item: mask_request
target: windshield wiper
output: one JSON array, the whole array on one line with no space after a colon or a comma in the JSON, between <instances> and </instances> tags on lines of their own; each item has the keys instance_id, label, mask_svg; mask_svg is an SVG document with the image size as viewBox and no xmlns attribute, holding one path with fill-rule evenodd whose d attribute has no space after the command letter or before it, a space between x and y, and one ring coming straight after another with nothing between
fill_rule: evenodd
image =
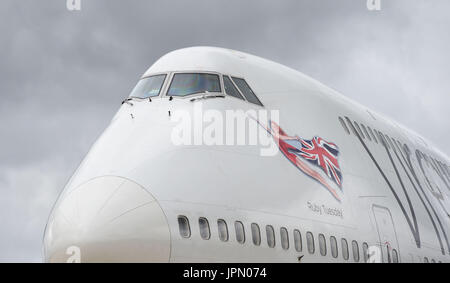
<instances>
[{"instance_id":1,"label":"windshield wiper","mask_svg":"<svg viewBox=\"0 0 450 283\"><path fill-rule=\"evenodd\" d=\"M134 106L134 104L129 101L131 101L136 100L134 101L139 101L148 100L149 102L153 102L152 101L151 97L146 98L134 97L130 97L128 98L124 100L123 100L121 104L127 103L128 104L132 106Z\"/></svg>"},{"instance_id":2,"label":"windshield wiper","mask_svg":"<svg viewBox=\"0 0 450 283\"><path fill-rule=\"evenodd\" d=\"M134 106L134 104L130 102L131 100L132 102L133 98L128 98L124 100L123 100L121 104L122 104L122 105L126 103L130 105L130 106Z\"/></svg>"},{"instance_id":3,"label":"windshield wiper","mask_svg":"<svg viewBox=\"0 0 450 283\"><path fill-rule=\"evenodd\" d=\"M199 99L217 98L225 98L225 94L221 93L211 93L207 91L202 95L197 97L194 97L189 100L192 102Z\"/></svg>"}]
</instances>

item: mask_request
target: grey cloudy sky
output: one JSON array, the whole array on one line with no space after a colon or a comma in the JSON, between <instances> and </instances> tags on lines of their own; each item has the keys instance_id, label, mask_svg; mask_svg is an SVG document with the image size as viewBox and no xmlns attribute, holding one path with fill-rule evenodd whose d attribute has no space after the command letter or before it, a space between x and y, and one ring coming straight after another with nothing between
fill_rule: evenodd
<instances>
[{"instance_id":1,"label":"grey cloudy sky","mask_svg":"<svg viewBox=\"0 0 450 283\"><path fill-rule=\"evenodd\" d=\"M304 0L282 1L246 0L166 0L160 1L128 0L82 0L82 10L78 12L67 12L65 0L3 0L0 5L0 232L0 261L40 261L42 236L47 217L57 196L92 144L108 123L141 74L158 58L169 51L187 46L204 45L224 47L244 51L282 63L313 77L353 99L379 112L384 113L428 138L448 154L450 95L450 32L450 0L382 0L382 11L368 12L365 0Z\"/></svg>"}]
</instances>

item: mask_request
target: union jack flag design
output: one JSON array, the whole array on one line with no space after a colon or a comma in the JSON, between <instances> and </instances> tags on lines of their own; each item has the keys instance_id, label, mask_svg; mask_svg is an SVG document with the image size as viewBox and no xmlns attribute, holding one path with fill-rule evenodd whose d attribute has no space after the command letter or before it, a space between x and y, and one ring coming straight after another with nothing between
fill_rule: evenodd
<instances>
[{"instance_id":1,"label":"union jack flag design","mask_svg":"<svg viewBox=\"0 0 450 283\"><path fill-rule=\"evenodd\" d=\"M312 164L322 168L322 169L332 181L336 183L340 188L342 185L342 176L338 161L339 150L337 146L333 143L328 142L323 139L319 137L315 137L311 140L300 139L301 145L302 147L299 149L291 150L302 157L308 161Z\"/></svg>"},{"instance_id":2,"label":"union jack flag design","mask_svg":"<svg viewBox=\"0 0 450 283\"><path fill-rule=\"evenodd\" d=\"M334 143L328 142L320 137L315 137L311 140L303 139L297 136L289 136L274 122L270 120L267 130L274 138L274 139L282 153L298 168L303 172L321 184L339 201L341 201L340 197L332 183L334 183L341 191L343 179L338 160L339 152L338 146ZM326 175L332 182L331 184L323 175ZM319 168L322 169L318 171L314 170L314 168ZM320 174L322 170L325 173Z\"/></svg>"}]
</instances>

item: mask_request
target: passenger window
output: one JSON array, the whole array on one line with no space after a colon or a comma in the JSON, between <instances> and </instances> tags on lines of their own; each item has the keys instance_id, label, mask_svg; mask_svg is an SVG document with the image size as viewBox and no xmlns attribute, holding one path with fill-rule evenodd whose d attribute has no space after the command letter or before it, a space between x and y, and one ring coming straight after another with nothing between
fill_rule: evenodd
<instances>
[{"instance_id":1,"label":"passenger window","mask_svg":"<svg viewBox=\"0 0 450 283\"><path fill-rule=\"evenodd\" d=\"M268 246L271 248L274 248L275 246L275 235L273 227L271 225L267 225L266 228L266 234Z\"/></svg>"},{"instance_id":2,"label":"passenger window","mask_svg":"<svg viewBox=\"0 0 450 283\"><path fill-rule=\"evenodd\" d=\"M449 180L450 182L450 166L449 168L446 164L442 163L443 170L446 176L447 176Z\"/></svg>"},{"instance_id":3,"label":"passenger window","mask_svg":"<svg viewBox=\"0 0 450 283\"><path fill-rule=\"evenodd\" d=\"M294 239L295 249L297 252L301 252L302 250L302 240L300 231L296 229L295 231L294 229Z\"/></svg>"},{"instance_id":4,"label":"passenger window","mask_svg":"<svg viewBox=\"0 0 450 283\"><path fill-rule=\"evenodd\" d=\"M427 257L424 257L424 263L429 263L429 261Z\"/></svg>"},{"instance_id":5,"label":"passenger window","mask_svg":"<svg viewBox=\"0 0 450 283\"><path fill-rule=\"evenodd\" d=\"M356 241L352 241L352 247L353 255L353 259L355 262L359 262L359 249L358 242Z\"/></svg>"},{"instance_id":6,"label":"passenger window","mask_svg":"<svg viewBox=\"0 0 450 283\"><path fill-rule=\"evenodd\" d=\"M393 145L394 149L400 150L398 149L400 148L399 145L400 143L394 139L392 137L391 140L391 144Z\"/></svg>"},{"instance_id":7,"label":"passenger window","mask_svg":"<svg viewBox=\"0 0 450 283\"><path fill-rule=\"evenodd\" d=\"M178 216L179 231L181 236L184 238L189 238L191 235L190 227L189 222L187 218L188 217L182 216Z\"/></svg>"},{"instance_id":8,"label":"passenger window","mask_svg":"<svg viewBox=\"0 0 450 283\"><path fill-rule=\"evenodd\" d=\"M314 254L315 250L314 237L312 233L311 232L307 232L306 236L307 242L308 251L310 254Z\"/></svg>"},{"instance_id":9,"label":"passenger window","mask_svg":"<svg viewBox=\"0 0 450 283\"><path fill-rule=\"evenodd\" d=\"M384 136L384 140L388 148L391 149L391 147L392 149L390 140L389 136L385 135Z\"/></svg>"},{"instance_id":10,"label":"passenger window","mask_svg":"<svg viewBox=\"0 0 450 283\"><path fill-rule=\"evenodd\" d=\"M159 96L162 86L166 77L165 73L162 75L157 75L144 78L139 81L132 91L129 97L132 98L141 98L143 99L151 97Z\"/></svg>"},{"instance_id":11,"label":"passenger window","mask_svg":"<svg viewBox=\"0 0 450 283\"><path fill-rule=\"evenodd\" d=\"M365 263L367 263L369 258L368 249L368 244L364 242L362 248L363 246L363 258Z\"/></svg>"},{"instance_id":12,"label":"passenger window","mask_svg":"<svg viewBox=\"0 0 450 283\"><path fill-rule=\"evenodd\" d=\"M431 259L431 263L435 263L437 262L433 259Z\"/></svg>"},{"instance_id":13,"label":"passenger window","mask_svg":"<svg viewBox=\"0 0 450 283\"><path fill-rule=\"evenodd\" d=\"M325 236L323 234L319 234L319 247L320 253L322 256L326 256L327 252Z\"/></svg>"},{"instance_id":14,"label":"passenger window","mask_svg":"<svg viewBox=\"0 0 450 283\"><path fill-rule=\"evenodd\" d=\"M200 218L199 219L199 225L201 238L205 240L209 240L210 238L210 229L209 224L207 219L203 217L202 217Z\"/></svg>"},{"instance_id":15,"label":"passenger window","mask_svg":"<svg viewBox=\"0 0 450 283\"><path fill-rule=\"evenodd\" d=\"M284 250L288 250L289 248L289 239L288 232L286 228L282 227L280 230L281 242L282 247Z\"/></svg>"},{"instance_id":16,"label":"passenger window","mask_svg":"<svg viewBox=\"0 0 450 283\"><path fill-rule=\"evenodd\" d=\"M231 80L228 76L223 76L224 85L225 91L226 94L240 99L244 100L244 99L237 88L236 88Z\"/></svg>"},{"instance_id":17,"label":"passenger window","mask_svg":"<svg viewBox=\"0 0 450 283\"><path fill-rule=\"evenodd\" d=\"M361 124L361 126L363 130L365 135L369 140L370 142L372 140L371 137L368 132L364 124Z\"/></svg>"},{"instance_id":18,"label":"passenger window","mask_svg":"<svg viewBox=\"0 0 450 283\"><path fill-rule=\"evenodd\" d=\"M384 135L384 140L388 148L391 149L392 147L391 148L391 143L388 136L386 135Z\"/></svg>"},{"instance_id":19,"label":"passenger window","mask_svg":"<svg viewBox=\"0 0 450 283\"><path fill-rule=\"evenodd\" d=\"M241 221L237 221L235 222L236 238L237 242L242 244L245 243L245 233L244 226Z\"/></svg>"},{"instance_id":20,"label":"passenger window","mask_svg":"<svg viewBox=\"0 0 450 283\"><path fill-rule=\"evenodd\" d=\"M383 144L382 137L381 138L381 133L379 132L375 129L373 130L376 138L378 139L379 143Z\"/></svg>"},{"instance_id":21,"label":"passenger window","mask_svg":"<svg viewBox=\"0 0 450 283\"><path fill-rule=\"evenodd\" d=\"M354 122L355 125L358 132L362 139L365 139L365 137L358 123L356 122Z\"/></svg>"},{"instance_id":22,"label":"passenger window","mask_svg":"<svg viewBox=\"0 0 450 283\"><path fill-rule=\"evenodd\" d=\"M352 123L350 119L347 117L345 117L345 120L348 127L355 136L359 135L358 134L356 128Z\"/></svg>"},{"instance_id":23,"label":"passenger window","mask_svg":"<svg viewBox=\"0 0 450 283\"><path fill-rule=\"evenodd\" d=\"M342 238L341 240L342 252L344 260L348 260L349 259L349 255L348 244L346 239Z\"/></svg>"},{"instance_id":24,"label":"passenger window","mask_svg":"<svg viewBox=\"0 0 450 283\"><path fill-rule=\"evenodd\" d=\"M264 106L263 105L256 95L254 93L245 80L240 78L232 77L233 80L241 92L249 102L262 106Z\"/></svg>"},{"instance_id":25,"label":"passenger window","mask_svg":"<svg viewBox=\"0 0 450 283\"><path fill-rule=\"evenodd\" d=\"M355 262L359 262L360 259L359 248L357 241L352 241L352 246L353 258Z\"/></svg>"},{"instance_id":26,"label":"passenger window","mask_svg":"<svg viewBox=\"0 0 450 283\"><path fill-rule=\"evenodd\" d=\"M394 148L392 141L390 137L386 135L386 138L390 145L393 150L395 150L395 146Z\"/></svg>"},{"instance_id":27,"label":"passenger window","mask_svg":"<svg viewBox=\"0 0 450 283\"><path fill-rule=\"evenodd\" d=\"M338 256L338 250L337 241L335 237L333 236L330 237L330 241L331 253L333 258L337 258Z\"/></svg>"},{"instance_id":28,"label":"passenger window","mask_svg":"<svg viewBox=\"0 0 450 283\"><path fill-rule=\"evenodd\" d=\"M350 131L344 121L343 118L339 117L339 121L341 125L347 134L350 134Z\"/></svg>"},{"instance_id":29,"label":"passenger window","mask_svg":"<svg viewBox=\"0 0 450 283\"><path fill-rule=\"evenodd\" d=\"M199 93L212 92L221 92L219 75L214 74L198 73L178 73L174 75L168 91L166 96L185 96Z\"/></svg>"},{"instance_id":30,"label":"passenger window","mask_svg":"<svg viewBox=\"0 0 450 283\"><path fill-rule=\"evenodd\" d=\"M219 239L224 242L228 241L229 237L227 224L226 224L225 220L221 219L220 219L217 221L218 225L218 229Z\"/></svg>"},{"instance_id":31,"label":"passenger window","mask_svg":"<svg viewBox=\"0 0 450 283\"><path fill-rule=\"evenodd\" d=\"M368 129L371 135L373 140L378 144L378 141L371 128L369 126Z\"/></svg>"},{"instance_id":32,"label":"passenger window","mask_svg":"<svg viewBox=\"0 0 450 283\"><path fill-rule=\"evenodd\" d=\"M386 248L387 256L388 263L391 263L391 255L390 248L387 244Z\"/></svg>"},{"instance_id":33,"label":"passenger window","mask_svg":"<svg viewBox=\"0 0 450 283\"><path fill-rule=\"evenodd\" d=\"M379 137L383 146L387 147L389 150L390 148L389 144L384 135L382 132L379 132L380 136L379 134Z\"/></svg>"},{"instance_id":34,"label":"passenger window","mask_svg":"<svg viewBox=\"0 0 450 283\"><path fill-rule=\"evenodd\" d=\"M251 224L252 236L252 240L254 245L259 246L261 242L260 228L259 228L258 224L254 223Z\"/></svg>"},{"instance_id":35,"label":"passenger window","mask_svg":"<svg viewBox=\"0 0 450 283\"><path fill-rule=\"evenodd\" d=\"M398 263L399 261L398 254L396 250L397 249L393 249L392 251L393 263Z\"/></svg>"},{"instance_id":36,"label":"passenger window","mask_svg":"<svg viewBox=\"0 0 450 283\"><path fill-rule=\"evenodd\" d=\"M393 139L392 140L392 141L394 145L399 151L403 149L401 142L397 140Z\"/></svg>"}]
</instances>

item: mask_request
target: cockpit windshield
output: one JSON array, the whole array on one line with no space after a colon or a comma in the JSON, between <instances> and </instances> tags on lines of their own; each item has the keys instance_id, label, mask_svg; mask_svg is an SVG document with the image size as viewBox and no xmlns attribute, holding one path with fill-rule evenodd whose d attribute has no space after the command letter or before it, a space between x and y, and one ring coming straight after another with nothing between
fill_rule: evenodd
<instances>
[{"instance_id":1,"label":"cockpit windshield","mask_svg":"<svg viewBox=\"0 0 450 283\"><path fill-rule=\"evenodd\" d=\"M221 92L221 89L219 75L214 74L200 73L178 73L173 76L172 81L167 93L167 96L185 96L199 93L212 92Z\"/></svg>"},{"instance_id":2,"label":"cockpit windshield","mask_svg":"<svg viewBox=\"0 0 450 283\"><path fill-rule=\"evenodd\" d=\"M131 93L129 97L132 98L139 98L146 99L144 98L154 97L159 95L166 76L167 75L163 74L161 75L157 75L144 78L139 81Z\"/></svg>"}]
</instances>

